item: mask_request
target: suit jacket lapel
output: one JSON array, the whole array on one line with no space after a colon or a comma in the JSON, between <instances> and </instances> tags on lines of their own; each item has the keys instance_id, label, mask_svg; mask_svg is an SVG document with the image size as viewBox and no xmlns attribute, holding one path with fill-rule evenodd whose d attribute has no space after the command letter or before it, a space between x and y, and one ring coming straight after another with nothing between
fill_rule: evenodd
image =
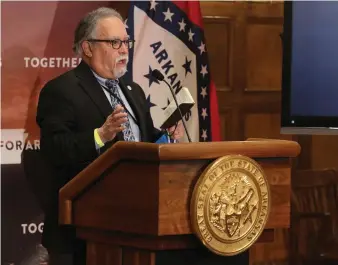
<instances>
[{"instance_id":1,"label":"suit jacket lapel","mask_svg":"<svg viewBox=\"0 0 338 265\"><path fill-rule=\"evenodd\" d=\"M102 89L102 88L95 77L89 67L86 63L82 61L76 69L75 67L75 72L80 81L80 85L93 101L96 105L102 114L105 120L112 112L112 108L111 105Z\"/></svg>"},{"instance_id":2,"label":"suit jacket lapel","mask_svg":"<svg viewBox=\"0 0 338 265\"><path fill-rule=\"evenodd\" d=\"M136 95L134 95L133 90L128 89L127 86L123 80L124 79L119 79L119 83L120 87L128 102L130 106L134 113L134 114L138 124L139 123L140 123L140 115L141 111L139 108L139 104L137 104L136 98L135 100ZM130 85L129 87L131 88Z\"/></svg>"}]
</instances>

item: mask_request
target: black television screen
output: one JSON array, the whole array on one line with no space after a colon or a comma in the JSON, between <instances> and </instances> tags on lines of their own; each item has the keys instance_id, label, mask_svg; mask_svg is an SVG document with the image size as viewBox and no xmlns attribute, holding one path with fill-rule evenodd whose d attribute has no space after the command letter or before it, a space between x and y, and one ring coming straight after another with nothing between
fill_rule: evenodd
<instances>
[{"instance_id":1,"label":"black television screen","mask_svg":"<svg viewBox=\"0 0 338 265\"><path fill-rule=\"evenodd\" d=\"M284 4L284 27L282 36L283 46L282 91L282 111L281 122L282 132L288 132L284 129L308 128L306 129L334 129L338 128L338 2L332 1L286 1Z\"/></svg>"}]
</instances>

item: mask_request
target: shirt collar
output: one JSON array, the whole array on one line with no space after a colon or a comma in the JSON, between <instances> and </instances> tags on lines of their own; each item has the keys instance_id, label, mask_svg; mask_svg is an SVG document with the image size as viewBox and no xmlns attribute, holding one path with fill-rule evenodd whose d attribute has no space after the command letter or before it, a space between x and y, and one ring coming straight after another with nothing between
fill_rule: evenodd
<instances>
[{"instance_id":1,"label":"shirt collar","mask_svg":"<svg viewBox=\"0 0 338 265\"><path fill-rule=\"evenodd\" d=\"M108 87L106 86L105 83L107 79L100 76L91 69L92 72L98 81L100 85L106 88Z\"/></svg>"}]
</instances>

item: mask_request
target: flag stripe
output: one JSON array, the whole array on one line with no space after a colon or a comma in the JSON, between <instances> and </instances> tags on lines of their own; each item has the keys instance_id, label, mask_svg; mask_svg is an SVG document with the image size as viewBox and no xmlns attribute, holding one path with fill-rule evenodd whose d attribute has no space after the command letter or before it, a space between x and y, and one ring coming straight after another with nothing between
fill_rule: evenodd
<instances>
[{"instance_id":1,"label":"flag stripe","mask_svg":"<svg viewBox=\"0 0 338 265\"><path fill-rule=\"evenodd\" d=\"M191 22L197 25L198 27L203 28L203 23L201 17L202 19L200 8L200 3L197 1L187 1L189 2L183 1L174 1L172 2L176 5L187 14L187 16Z\"/></svg>"},{"instance_id":2,"label":"flag stripe","mask_svg":"<svg viewBox=\"0 0 338 265\"><path fill-rule=\"evenodd\" d=\"M212 137L212 141L221 141L220 121L218 104L216 87L213 81L211 79L210 86L210 102L211 122L211 127Z\"/></svg>"},{"instance_id":3,"label":"flag stripe","mask_svg":"<svg viewBox=\"0 0 338 265\"><path fill-rule=\"evenodd\" d=\"M211 133L212 141L220 141L221 139L220 122L217 95L216 87L211 77L210 79L209 91L210 95L209 99L210 101L210 105ZM203 22L201 13L200 4L198 1L174 1L172 2L188 14L187 15L191 21L202 29L203 29ZM205 41L204 35L203 40Z\"/></svg>"}]
</instances>

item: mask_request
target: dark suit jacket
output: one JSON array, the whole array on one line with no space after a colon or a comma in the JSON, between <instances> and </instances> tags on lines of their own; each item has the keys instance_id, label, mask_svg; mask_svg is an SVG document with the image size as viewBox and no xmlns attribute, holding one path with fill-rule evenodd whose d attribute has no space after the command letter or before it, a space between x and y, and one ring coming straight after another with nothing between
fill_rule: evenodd
<instances>
[{"instance_id":1,"label":"dark suit jacket","mask_svg":"<svg viewBox=\"0 0 338 265\"><path fill-rule=\"evenodd\" d=\"M78 67L48 82L41 91L38 104L37 117L37 122L41 129L40 152L49 164L52 174L49 188L51 196L46 212L42 244L48 248L67 249L71 248L71 243L75 236L73 228L58 226L58 192L61 187L98 157L99 152L95 149L94 129L102 126L108 116L113 110L101 87L86 63L82 62ZM161 132L154 127L144 92L138 84L120 79L120 86L132 109L138 122L141 134L141 142L155 142ZM116 141L123 140L123 136L120 132L113 141L107 144L100 150L101 154ZM127 89L128 84L132 89Z\"/></svg>"}]
</instances>

